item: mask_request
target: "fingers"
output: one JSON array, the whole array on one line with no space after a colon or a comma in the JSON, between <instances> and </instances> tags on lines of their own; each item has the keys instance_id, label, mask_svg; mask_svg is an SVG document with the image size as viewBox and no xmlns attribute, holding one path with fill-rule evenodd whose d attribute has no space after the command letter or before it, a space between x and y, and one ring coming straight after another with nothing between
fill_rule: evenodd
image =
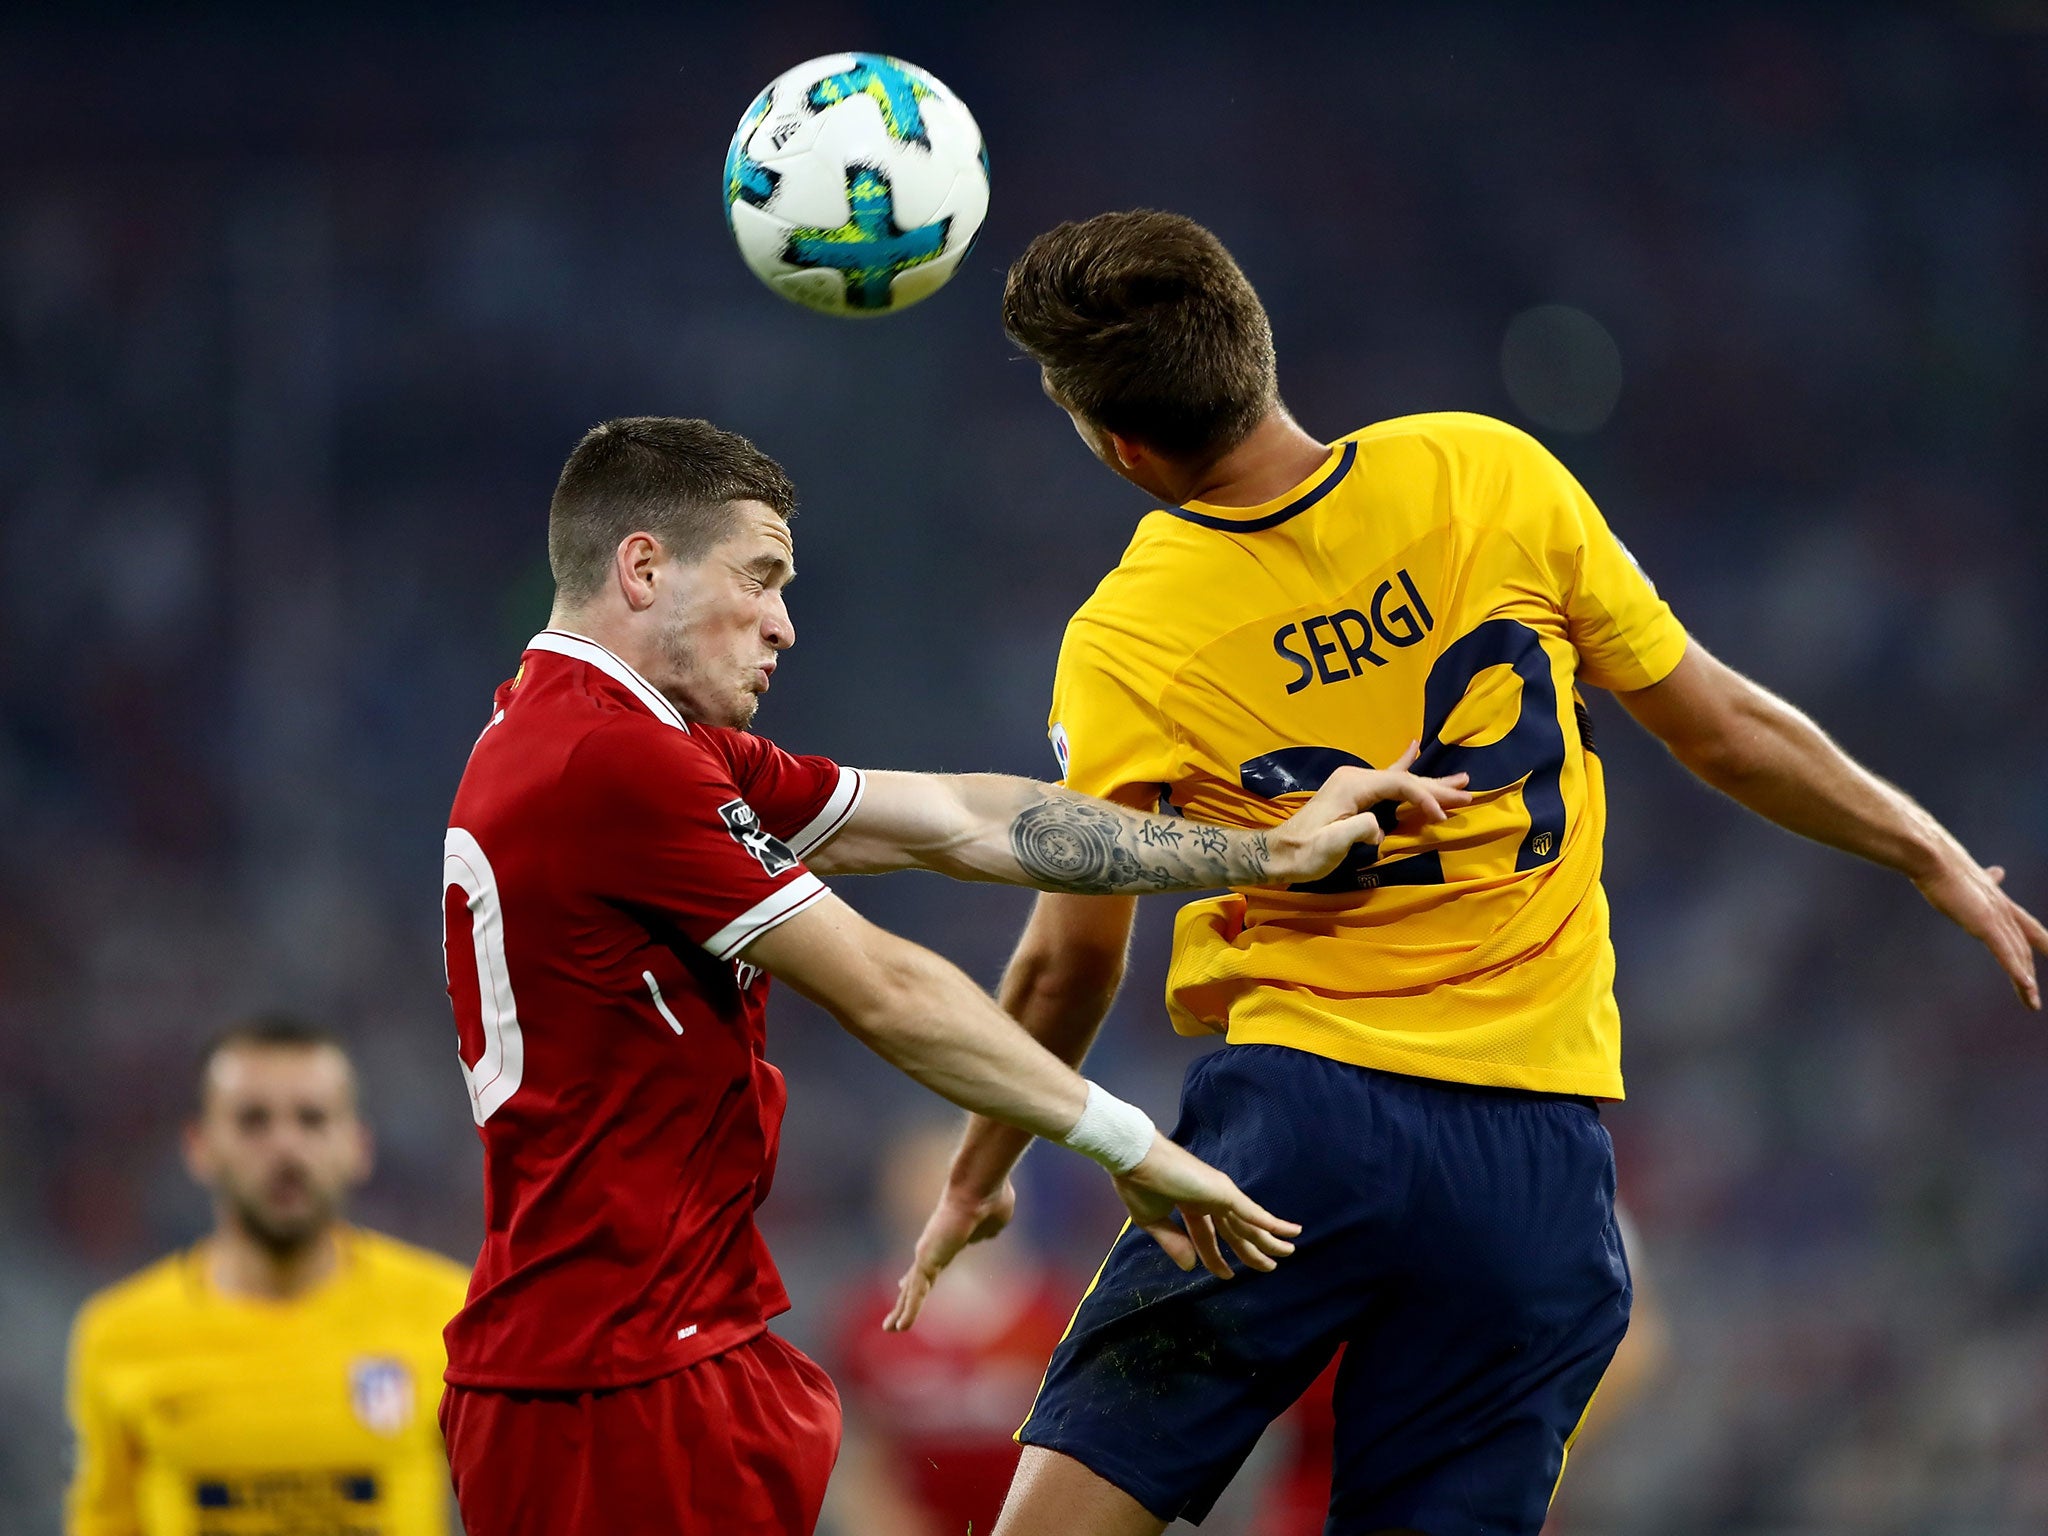
<instances>
[{"instance_id":1,"label":"fingers","mask_svg":"<svg viewBox=\"0 0 2048 1536\"><path fill-rule=\"evenodd\" d=\"M2039 1011L2041 1003L2033 956L2027 935L2007 911L1996 911L1988 933L1980 935L2010 980L2021 1001L2032 1010ZM2012 907L2008 901L2003 906Z\"/></svg>"},{"instance_id":2,"label":"fingers","mask_svg":"<svg viewBox=\"0 0 2048 1536\"><path fill-rule=\"evenodd\" d=\"M1388 798L1398 799L1419 813L1422 820L1433 823L1445 820L1449 814L1472 803L1474 795L1463 787L1469 782L1469 775L1461 772L1441 778L1427 777L1401 772L1389 775L1383 781Z\"/></svg>"},{"instance_id":3,"label":"fingers","mask_svg":"<svg viewBox=\"0 0 2048 1536\"><path fill-rule=\"evenodd\" d=\"M1260 1272L1270 1272L1277 1268L1278 1259L1293 1251L1293 1245L1226 1215L1219 1223L1222 1234L1232 1250L1247 1267Z\"/></svg>"},{"instance_id":4,"label":"fingers","mask_svg":"<svg viewBox=\"0 0 2048 1536\"><path fill-rule=\"evenodd\" d=\"M2030 912L2007 897L2009 911L2016 921L2031 947L2043 954L2048 954L2048 928Z\"/></svg>"},{"instance_id":5,"label":"fingers","mask_svg":"<svg viewBox=\"0 0 2048 1536\"><path fill-rule=\"evenodd\" d=\"M1378 845L1384 837L1384 831L1375 815L1367 811L1343 819L1332 824L1326 834L1330 846L1344 848L1360 843Z\"/></svg>"},{"instance_id":6,"label":"fingers","mask_svg":"<svg viewBox=\"0 0 2048 1536\"><path fill-rule=\"evenodd\" d=\"M2032 950L2025 935L2016 923L2009 923L2001 934L2002 943L1997 948L2002 964L2011 978L2017 994L2025 1005L2036 1012L2041 1010L2041 1000L2039 986Z\"/></svg>"},{"instance_id":7,"label":"fingers","mask_svg":"<svg viewBox=\"0 0 2048 1536\"><path fill-rule=\"evenodd\" d=\"M1233 1213L1226 1213L1222 1218L1224 1234L1238 1247L1239 1242L1255 1250L1263 1257L1274 1259L1287 1257L1295 1251L1295 1244L1287 1239L1242 1220Z\"/></svg>"},{"instance_id":8,"label":"fingers","mask_svg":"<svg viewBox=\"0 0 2048 1536\"><path fill-rule=\"evenodd\" d=\"M1214 1220L1198 1208L1182 1207L1181 1214L1184 1226L1195 1251L1210 1274L1222 1279L1232 1278L1232 1272L1219 1244Z\"/></svg>"},{"instance_id":9,"label":"fingers","mask_svg":"<svg viewBox=\"0 0 2048 1536\"><path fill-rule=\"evenodd\" d=\"M1301 1224L1278 1217L1238 1190L1233 1190L1236 1199L1227 1208L1228 1214L1249 1228L1255 1228L1280 1239L1291 1239L1301 1234ZM1290 1243L1283 1251L1292 1252Z\"/></svg>"},{"instance_id":10,"label":"fingers","mask_svg":"<svg viewBox=\"0 0 2048 1536\"><path fill-rule=\"evenodd\" d=\"M890 1332L905 1332L913 1325L931 1288L934 1275L924 1270L921 1265L914 1264L899 1280L897 1299L883 1324L884 1330Z\"/></svg>"},{"instance_id":11,"label":"fingers","mask_svg":"<svg viewBox=\"0 0 2048 1536\"><path fill-rule=\"evenodd\" d=\"M1183 1272L1191 1272L1196 1266L1199 1257L1196 1247L1190 1239L1169 1217L1154 1223L1143 1224L1142 1228Z\"/></svg>"},{"instance_id":12,"label":"fingers","mask_svg":"<svg viewBox=\"0 0 2048 1536\"><path fill-rule=\"evenodd\" d=\"M1208 1272L1220 1279L1232 1279L1233 1273L1221 1247L1224 1242L1246 1267L1262 1273L1275 1271L1278 1260L1294 1253L1295 1244L1228 1209L1212 1214L1198 1206L1184 1205L1179 1208L1191 1261L1181 1265L1185 1271L1193 1268L1192 1258L1198 1258ZM1161 1245L1174 1257L1174 1248L1162 1240ZM1294 1227L1268 1217L1275 1225ZM1171 1221L1161 1224L1171 1232Z\"/></svg>"},{"instance_id":13,"label":"fingers","mask_svg":"<svg viewBox=\"0 0 2048 1536\"><path fill-rule=\"evenodd\" d=\"M1936 909L1985 944L2024 1006L2039 1012L2043 1005L2033 952L2048 953L2048 930L2000 889L2006 872L2001 866L1981 867L1965 862L1921 888Z\"/></svg>"},{"instance_id":14,"label":"fingers","mask_svg":"<svg viewBox=\"0 0 2048 1536\"><path fill-rule=\"evenodd\" d=\"M1994 910L1993 933L1983 936L2012 983L2019 998L2030 1010L2041 1011L2042 1002L2034 953L2048 954L2048 928L2001 889L2007 872L2002 866L1990 866L1982 872L1991 889L1988 895Z\"/></svg>"},{"instance_id":15,"label":"fingers","mask_svg":"<svg viewBox=\"0 0 2048 1536\"><path fill-rule=\"evenodd\" d=\"M1411 741L1398 759L1390 766L1392 771L1399 773L1406 773L1419 757L1419 742Z\"/></svg>"}]
</instances>

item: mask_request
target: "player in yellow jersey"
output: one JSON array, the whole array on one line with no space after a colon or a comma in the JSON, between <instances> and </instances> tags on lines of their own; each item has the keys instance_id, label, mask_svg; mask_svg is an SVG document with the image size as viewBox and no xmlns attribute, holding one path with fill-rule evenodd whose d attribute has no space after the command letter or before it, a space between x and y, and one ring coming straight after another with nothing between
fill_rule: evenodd
<instances>
[{"instance_id":1,"label":"player in yellow jersey","mask_svg":"<svg viewBox=\"0 0 2048 1536\"><path fill-rule=\"evenodd\" d=\"M1268 1424L1342 1347L1329 1533L1535 1536L1585 1408L1625 1328L1631 1291L1613 1208L1613 1160L1596 1102L1623 1094L1602 859L1604 792L1580 691L1605 687L1701 778L1785 827L1907 874L1936 908L1987 943L2028 1005L2040 1006L2030 949L2048 950L2048 935L1922 807L1853 763L1813 724L1691 641L1573 477L1532 438L1496 420L1448 412L1386 421L1325 444L1304 431L1279 403L1269 323L1255 293L1213 234L1173 214L1108 214L1040 236L1009 272L1004 323L1096 456L1162 502L1067 629L1054 688L1052 735L1070 789L1182 813L1188 829L1267 826L1341 764L1388 764L1419 742L1418 774L1468 773L1475 803L1437 825L1397 829L1324 880L1285 891L1237 891L1185 908L1175 933L1167 1006L1176 1029L1228 1038L1189 1070L1177 1138L1304 1229L1296 1255L1272 1275L1184 1275L1147 1243L1120 1238L1078 1311L1020 1436L1026 1448L996 1536L1153 1536L1175 1517L1200 1519ZM1003 984L1003 1001L1033 1035L1078 1063L1118 986L1133 910L1129 899L1042 896ZM962 1243L1000 1231L1015 1203L1006 1177L1025 1139L974 1120L891 1320L908 1327L931 1279Z\"/></svg>"},{"instance_id":2,"label":"player in yellow jersey","mask_svg":"<svg viewBox=\"0 0 2048 1536\"><path fill-rule=\"evenodd\" d=\"M67 1501L66 1536L443 1536L451 1530L449 1474L435 1415L445 1363L441 1329L464 1302L468 1273L453 1261L340 1221L342 1199L369 1171L369 1141L356 1109L354 1071L337 1041L323 1029L268 1015L225 1031L205 1055L197 1117L187 1132L187 1164L214 1197L215 1226L211 1236L91 1298L74 1325L69 1390L78 1457Z\"/></svg>"}]
</instances>

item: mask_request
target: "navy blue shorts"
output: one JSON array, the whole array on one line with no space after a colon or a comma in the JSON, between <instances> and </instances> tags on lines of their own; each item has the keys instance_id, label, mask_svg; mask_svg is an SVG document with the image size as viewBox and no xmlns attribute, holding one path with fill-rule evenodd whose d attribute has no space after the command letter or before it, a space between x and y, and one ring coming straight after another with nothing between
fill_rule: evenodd
<instances>
[{"instance_id":1,"label":"navy blue shorts","mask_svg":"<svg viewBox=\"0 0 2048 1536\"><path fill-rule=\"evenodd\" d=\"M1180 1271L1142 1231L1125 1230L1078 1309L1019 1439L1074 1457L1162 1519L1202 1520L1264 1431L1348 1344L1337 1382L1335 1468L1328 1536L1404 1528L1441 1536L1537 1536L1576 1428L1626 1328L1632 1292L1615 1214L1613 1147L1590 1101L1515 1090L1472 1087L1360 1068L1287 1047L1245 1044L1212 1051L1189 1069L1175 1140L1232 1176L1254 1199L1305 1228L1295 1254L1270 1275L1241 1270L1231 1281Z\"/></svg>"}]
</instances>

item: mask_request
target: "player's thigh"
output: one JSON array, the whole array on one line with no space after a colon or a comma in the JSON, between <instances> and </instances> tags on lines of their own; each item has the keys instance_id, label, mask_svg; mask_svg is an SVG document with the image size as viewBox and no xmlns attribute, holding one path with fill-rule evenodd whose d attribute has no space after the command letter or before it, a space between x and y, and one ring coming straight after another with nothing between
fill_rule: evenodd
<instances>
[{"instance_id":1,"label":"player's thigh","mask_svg":"<svg viewBox=\"0 0 2048 1536\"><path fill-rule=\"evenodd\" d=\"M1413 1201L1409 1266L1390 1306L1351 1340L1337 1383L1335 1471L1329 1532L1349 1536L1409 1526L1440 1536L1537 1536L1572 1436L1626 1328L1631 1292L1613 1202L1612 1146L1589 1105L1543 1096L1418 1085L1406 1092L1430 1100L1437 1165Z\"/></svg>"},{"instance_id":2,"label":"player's thigh","mask_svg":"<svg viewBox=\"0 0 2048 1536\"><path fill-rule=\"evenodd\" d=\"M1036 1446L1025 1447L993 1536L1160 1536L1168 1523L1150 1512L1120 1488L1068 1456Z\"/></svg>"},{"instance_id":3,"label":"player's thigh","mask_svg":"<svg viewBox=\"0 0 2048 1536\"><path fill-rule=\"evenodd\" d=\"M605 1511L592 1501L590 1449L596 1425L591 1393L517 1393L451 1386L443 1397L441 1419L455 1492L466 1536L546 1536L550 1533L597 1531Z\"/></svg>"},{"instance_id":4,"label":"player's thigh","mask_svg":"<svg viewBox=\"0 0 2048 1536\"><path fill-rule=\"evenodd\" d=\"M660 1428L669 1454L684 1470L674 1481L682 1530L704 1530L743 1536L805 1536L815 1528L841 1440L840 1401L825 1372L784 1340L766 1332L749 1343L675 1375Z\"/></svg>"},{"instance_id":5,"label":"player's thigh","mask_svg":"<svg viewBox=\"0 0 2048 1536\"><path fill-rule=\"evenodd\" d=\"M1175 1139L1229 1174L1254 1198L1305 1227L1296 1252L1271 1273L1240 1271L1230 1280L1178 1269L1146 1234L1129 1229L1118 1239L1059 1347L1020 1438L1026 1445L1060 1453L1113 1484L1161 1520L1203 1518L1267 1427L1318 1375L1374 1299L1394 1209L1411 1175L1401 1164L1421 1153L1388 1148L1407 1134L1376 1113L1374 1074L1281 1046L1234 1046L1210 1053L1191 1068Z\"/></svg>"}]
</instances>

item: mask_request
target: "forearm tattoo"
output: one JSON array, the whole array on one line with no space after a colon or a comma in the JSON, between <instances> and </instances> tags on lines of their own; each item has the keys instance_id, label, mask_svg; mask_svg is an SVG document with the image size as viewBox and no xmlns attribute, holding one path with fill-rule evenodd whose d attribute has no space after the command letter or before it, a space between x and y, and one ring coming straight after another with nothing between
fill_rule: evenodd
<instances>
[{"instance_id":1,"label":"forearm tattoo","mask_svg":"<svg viewBox=\"0 0 2048 1536\"><path fill-rule=\"evenodd\" d=\"M1049 790L1017 815L1010 827L1011 846L1018 863L1032 883L1041 888L1076 894L1124 894L1262 883L1266 878L1271 856L1266 833L1231 830L1138 813L1062 790Z\"/></svg>"}]
</instances>

